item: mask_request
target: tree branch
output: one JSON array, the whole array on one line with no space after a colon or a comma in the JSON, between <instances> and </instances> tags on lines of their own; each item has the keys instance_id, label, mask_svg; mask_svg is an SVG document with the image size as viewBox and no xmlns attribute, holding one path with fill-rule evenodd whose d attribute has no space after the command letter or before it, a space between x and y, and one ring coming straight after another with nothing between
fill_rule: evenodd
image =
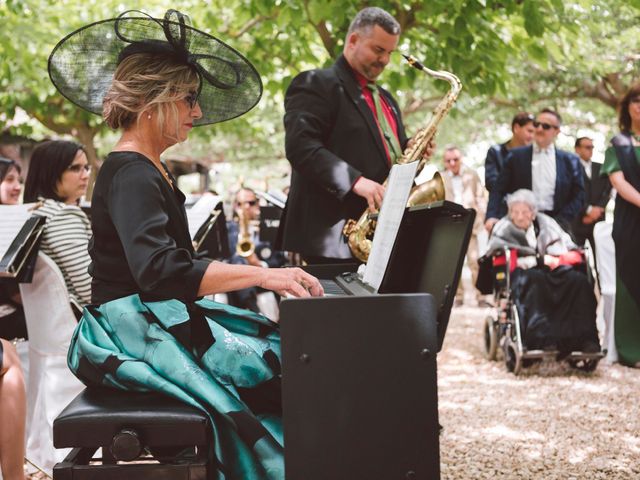
<instances>
[{"instance_id":1,"label":"tree branch","mask_svg":"<svg viewBox=\"0 0 640 480\"><path fill-rule=\"evenodd\" d=\"M309 20L319 34L322 42L325 48L328 52L331 58L335 58L335 50L337 45L337 41L329 31L324 20L320 21L319 23L315 24Z\"/></svg>"},{"instance_id":2,"label":"tree branch","mask_svg":"<svg viewBox=\"0 0 640 480\"><path fill-rule=\"evenodd\" d=\"M230 34L231 37L236 38L241 36L263 21L275 18L277 15L277 11L272 15L268 16L264 15L259 15L253 18L247 22L236 32Z\"/></svg>"}]
</instances>

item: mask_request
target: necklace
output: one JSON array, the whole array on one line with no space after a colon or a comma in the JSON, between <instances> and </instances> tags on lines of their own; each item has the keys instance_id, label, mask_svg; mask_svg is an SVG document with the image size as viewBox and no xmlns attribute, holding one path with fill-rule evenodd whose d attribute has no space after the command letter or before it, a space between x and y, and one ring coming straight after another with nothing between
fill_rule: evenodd
<instances>
[{"instance_id":1,"label":"necklace","mask_svg":"<svg viewBox=\"0 0 640 480\"><path fill-rule=\"evenodd\" d=\"M168 173L162 165L159 168L164 177L171 187L173 190L173 182L170 177Z\"/></svg>"},{"instance_id":2,"label":"necklace","mask_svg":"<svg viewBox=\"0 0 640 480\"><path fill-rule=\"evenodd\" d=\"M157 162L153 160L153 156L148 154L141 148L137 145L130 141L125 141L120 143L120 150L129 150L140 154L147 158L157 169L163 176L172 189L174 189L174 184L170 177L168 173L160 161Z\"/></svg>"}]
</instances>

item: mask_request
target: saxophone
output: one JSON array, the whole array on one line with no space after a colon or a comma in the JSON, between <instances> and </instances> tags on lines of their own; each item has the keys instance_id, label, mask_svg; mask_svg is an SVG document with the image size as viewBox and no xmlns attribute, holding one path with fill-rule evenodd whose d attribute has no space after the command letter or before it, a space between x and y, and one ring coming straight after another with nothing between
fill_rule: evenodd
<instances>
[{"instance_id":1,"label":"saxophone","mask_svg":"<svg viewBox=\"0 0 640 480\"><path fill-rule=\"evenodd\" d=\"M454 104L462 87L460 80L452 73L444 71L434 71L424 66L412 56L403 55L409 65L420 70L433 77L449 82L451 88L436 107L427 124L415 134L410 146L406 148L402 156L397 162L401 164L409 163L420 160L416 171L416 178L420 173L428 161L422 157L431 141L435 136L438 125L442 121ZM375 228L375 221L370 218L369 213L366 209L357 222L352 219L348 220L343 229L343 234L348 238L348 244L353 255L363 262L367 261L371 249L372 239ZM408 206L414 206L433 202L444 199L444 185L440 176L437 172L433 179L412 188L408 201Z\"/></svg>"},{"instance_id":2,"label":"saxophone","mask_svg":"<svg viewBox=\"0 0 640 480\"><path fill-rule=\"evenodd\" d=\"M249 221L248 212L243 209L238 209L238 219L239 229L236 250L237 255L244 258L250 257L255 251L255 246L251 239L251 234L249 228Z\"/></svg>"}]
</instances>

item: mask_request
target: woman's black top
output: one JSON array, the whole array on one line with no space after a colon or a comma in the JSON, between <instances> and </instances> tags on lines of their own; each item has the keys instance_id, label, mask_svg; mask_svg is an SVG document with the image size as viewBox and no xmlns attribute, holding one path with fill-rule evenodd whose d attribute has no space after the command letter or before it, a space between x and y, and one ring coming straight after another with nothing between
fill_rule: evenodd
<instances>
[{"instance_id":1,"label":"woman's black top","mask_svg":"<svg viewBox=\"0 0 640 480\"><path fill-rule=\"evenodd\" d=\"M203 276L210 262L203 260L195 259L184 207L185 196L176 187L174 192L151 161L144 156L134 152L111 152L98 173L92 200L91 215L93 235L89 245L89 252L92 259L89 271L92 276L92 303L99 304L137 293L146 301L156 301L174 298L187 302L194 301Z\"/></svg>"}]
</instances>

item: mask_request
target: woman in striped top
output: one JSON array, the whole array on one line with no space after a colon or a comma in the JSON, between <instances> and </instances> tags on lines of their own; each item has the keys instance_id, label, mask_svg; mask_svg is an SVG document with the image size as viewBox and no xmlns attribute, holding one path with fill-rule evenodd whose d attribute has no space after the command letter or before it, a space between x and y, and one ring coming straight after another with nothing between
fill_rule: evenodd
<instances>
[{"instance_id":1,"label":"woman in striped top","mask_svg":"<svg viewBox=\"0 0 640 480\"><path fill-rule=\"evenodd\" d=\"M86 192L89 179L89 165L83 146L69 141L48 141L41 144L33 150L26 181L24 195L25 202L41 201L43 205L34 212L47 218L40 245L41 251L50 257L62 271L71 299L83 305L91 302L91 278L88 272L89 261L88 244L91 233L90 222L79 206L80 199Z\"/></svg>"}]
</instances>

